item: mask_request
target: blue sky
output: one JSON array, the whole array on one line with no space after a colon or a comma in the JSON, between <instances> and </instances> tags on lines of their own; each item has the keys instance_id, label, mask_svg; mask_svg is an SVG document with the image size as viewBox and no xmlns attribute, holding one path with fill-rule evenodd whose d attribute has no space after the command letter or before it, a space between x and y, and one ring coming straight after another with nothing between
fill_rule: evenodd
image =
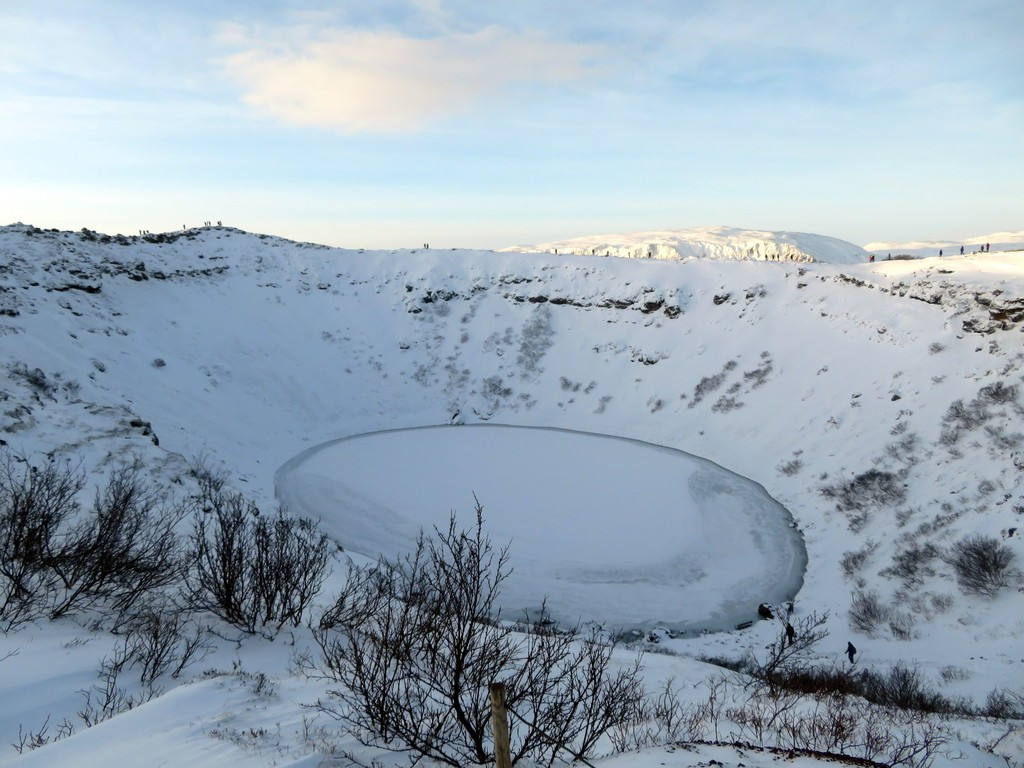
<instances>
[{"instance_id":1,"label":"blue sky","mask_svg":"<svg viewBox=\"0 0 1024 768\"><path fill-rule=\"evenodd\" d=\"M115 232L160 231L217 219L241 228L349 247L496 247L601 233L717 225L814 232L856 241L956 238L1024 228L1024 6L1022 0L803 2L760 0L562 0L375 0L324 2L237 0L122 1L0 0L0 224L22 221L40 226Z\"/></svg>"}]
</instances>

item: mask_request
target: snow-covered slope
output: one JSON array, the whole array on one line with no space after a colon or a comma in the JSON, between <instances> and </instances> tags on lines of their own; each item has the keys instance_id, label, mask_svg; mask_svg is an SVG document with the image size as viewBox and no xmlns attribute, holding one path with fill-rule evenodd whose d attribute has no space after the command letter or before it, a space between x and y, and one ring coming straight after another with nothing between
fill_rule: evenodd
<instances>
[{"instance_id":1,"label":"snow-covered slope","mask_svg":"<svg viewBox=\"0 0 1024 768\"><path fill-rule=\"evenodd\" d=\"M750 230L727 227L707 227L582 237L530 246L519 246L507 250L565 254L613 256L631 258L669 259L698 258L740 260L755 260L852 264L866 261L869 254L858 246L838 239L815 234Z\"/></svg>"},{"instance_id":2,"label":"snow-covered slope","mask_svg":"<svg viewBox=\"0 0 1024 768\"><path fill-rule=\"evenodd\" d=\"M698 454L757 482L791 511L806 543L808 563L796 616L828 609L830 636L821 658L839 660L848 638L858 645L863 666L911 663L946 693L981 700L995 687L1021 687L1024 594L1016 581L989 600L963 593L942 556L950 545L975 532L1003 541L1023 563L1024 449L1024 253L850 264L718 259L671 261L472 251L359 251L328 248L218 227L144 238L63 232L14 225L0 228L0 427L7 450L33 458L44 453L79 461L96 481L110 465L131 454L170 485L186 481L187 459L205 451L263 505L273 504L275 471L308 448L342 437L411 426L484 422L561 428L637 439ZM147 728L181 728L172 740L192 765L223 765L229 757L199 757L197 742L232 728L252 765L292 756L303 721L299 704L320 694L284 672L289 651L253 642L221 648L211 667L258 669L266 652L276 660L281 695L246 722L245 683L198 681L181 699L221 690L230 718L209 701L169 724L173 700L132 715ZM113 640L66 623L0 636L0 660L8 649L21 654L1 662L0 743L16 741L18 728L76 716L81 690ZM665 639L653 670L694 679L705 672L693 655L735 655L764 646L776 628L763 621L742 632ZM847 614L857 595L875 594L883 616L867 635L852 628ZM271 729L290 747L255 754L244 729ZM467 477L464 499L436 499L439 507L469 509L475 486ZM96 757L91 736L81 741L80 765ZM20 759L46 765L49 746ZM51 765L76 751L58 742ZM100 727L128 739L117 719Z\"/></svg>"},{"instance_id":3,"label":"snow-covered slope","mask_svg":"<svg viewBox=\"0 0 1024 768\"><path fill-rule=\"evenodd\" d=\"M919 258L937 256L941 251L944 256L959 255L959 248L963 247L966 255L980 252L983 245L998 251L1017 251L1024 250L1024 231L1006 231L968 238L962 241L944 240L913 241L907 242L872 242L864 246L865 250L883 259L887 256L907 255Z\"/></svg>"}]
</instances>

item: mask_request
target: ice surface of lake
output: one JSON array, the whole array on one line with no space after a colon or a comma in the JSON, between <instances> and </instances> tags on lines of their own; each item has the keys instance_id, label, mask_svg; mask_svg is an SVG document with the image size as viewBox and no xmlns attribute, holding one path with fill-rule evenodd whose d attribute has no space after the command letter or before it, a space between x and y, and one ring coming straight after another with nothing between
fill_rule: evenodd
<instances>
[{"instance_id":1,"label":"ice surface of lake","mask_svg":"<svg viewBox=\"0 0 1024 768\"><path fill-rule=\"evenodd\" d=\"M503 587L502 611L508 619L535 614L545 596L552 616L560 622L594 621L619 629L661 626L676 630L725 629L755 617L758 603L789 600L799 590L806 564L806 549L789 513L757 484L692 454L635 440L557 429L487 425L414 428L367 434L337 440L307 450L283 466L276 475L278 499L293 513L320 519L321 527L349 550L370 556L394 557L410 550L420 528L445 527L453 510L464 529L474 525L474 493L484 507L485 529L497 548L509 543L513 572Z\"/></svg>"}]
</instances>

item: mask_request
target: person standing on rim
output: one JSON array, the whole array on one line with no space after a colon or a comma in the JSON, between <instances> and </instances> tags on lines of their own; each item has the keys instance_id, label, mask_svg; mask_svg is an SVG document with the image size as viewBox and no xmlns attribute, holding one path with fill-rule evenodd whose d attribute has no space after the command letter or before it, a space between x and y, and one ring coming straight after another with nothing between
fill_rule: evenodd
<instances>
[{"instance_id":1,"label":"person standing on rim","mask_svg":"<svg viewBox=\"0 0 1024 768\"><path fill-rule=\"evenodd\" d=\"M857 650L852 642L848 642L846 653L848 656L850 663L853 664L854 662L854 658L857 652Z\"/></svg>"}]
</instances>

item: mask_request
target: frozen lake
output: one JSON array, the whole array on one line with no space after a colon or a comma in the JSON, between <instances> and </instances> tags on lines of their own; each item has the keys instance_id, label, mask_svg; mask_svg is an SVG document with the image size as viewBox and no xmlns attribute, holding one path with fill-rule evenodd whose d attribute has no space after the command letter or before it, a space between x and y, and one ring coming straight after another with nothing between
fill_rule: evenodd
<instances>
[{"instance_id":1,"label":"frozen lake","mask_svg":"<svg viewBox=\"0 0 1024 768\"><path fill-rule=\"evenodd\" d=\"M759 602L777 603L792 598L800 588L806 563L805 546L790 514L759 485L702 458L673 449L629 439L557 429L486 425L402 429L344 438L311 448L285 464L276 475L277 498L294 514L312 517L348 550L372 557L394 557L410 550L420 528L445 527L453 510L464 529L475 524L473 493L484 507L485 529L498 549L509 542L512 574L505 583L501 605L505 618L522 618L524 610L534 616L546 596L550 614L560 622L592 621L621 629L661 626L680 631L727 629L755 617Z\"/></svg>"}]
</instances>

